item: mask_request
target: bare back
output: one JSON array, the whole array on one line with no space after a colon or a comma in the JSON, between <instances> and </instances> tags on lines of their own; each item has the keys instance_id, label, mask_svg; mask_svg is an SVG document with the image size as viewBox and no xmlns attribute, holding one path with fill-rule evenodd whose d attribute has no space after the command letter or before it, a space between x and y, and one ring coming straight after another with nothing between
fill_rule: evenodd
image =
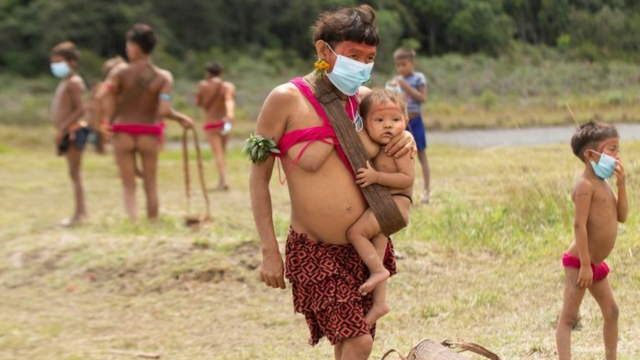
<instances>
[{"instance_id":1,"label":"bare back","mask_svg":"<svg viewBox=\"0 0 640 360\"><path fill-rule=\"evenodd\" d=\"M605 260L609 255L614 247L617 235L618 212L617 207L617 200L613 191L606 181L598 179L588 179L583 175L579 181L586 181L590 182L593 188L593 193L586 225L590 257L592 263L598 264ZM574 243L569 250L573 255L577 254L577 245ZM577 194L575 190L572 197L575 203Z\"/></svg>"},{"instance_id":2,"label":"bare back","mask_svg":"<svg viewBox=\"0 0 640 360\"><path fill-rule=\"evenodd\" d=\"M204 111L206 121L216 121L228 116L225 101L228 94L233 91L233 86L231 83L222 81L220 78L215 77L209 80L204 80L200 82L197 95L198 99L198 106L202 107Z\"/></svg>"},{"instance_id":3,"label":"bare back","mask_svg":"<svg viewBox=\"0 0 640 360\"><path fill-rule=\"evenodd\" d=\"M172 81L171 74L167 71L144 63L133 63L122 67L114 76L117 77L118 86L116 90L118 114L113 122L121 124L151 124L155 123L158 116L158 110L159 98L162 88L166 83ZM135 88L140 86L135 83L140 79L142 73L150 66L152 66L156 74L147 86L143 88L133 100L126 100L127 95L137 91Z\"/></svg>"}]
</instances>

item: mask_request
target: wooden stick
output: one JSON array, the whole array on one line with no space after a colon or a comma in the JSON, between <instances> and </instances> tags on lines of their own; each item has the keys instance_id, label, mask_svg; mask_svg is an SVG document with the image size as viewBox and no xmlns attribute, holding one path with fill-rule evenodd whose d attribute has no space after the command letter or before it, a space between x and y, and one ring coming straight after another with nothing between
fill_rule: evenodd
<instances>
[{"instance_id":1,"label":"wooden stick","mask_svg":"<svg viewBox=\"0 0 640 360\"><path fill-rule=\"evenodd\" d=\"M183 165L185 188L185 195L187 203L187 215L189 215L191 202L190 195L190 181L188 151L188 134L186 129L183 129L182 142L183 161Z\"/></svg>"},{"instance_id":2,"label":"wooden stick","mask_svg":"<svg viewBox=\"0 0 640 360\"><path fill-rule=\"evenodd\" d=\"M157 353L147 353L134 351L112 350L110 350L109 353L114 354L121 355L125 355L142 358L151 359L160 359L161 355Z\"/></svg>"},{"instance_id":3,"label":"wooden stick","mask_svg":"<svg viewBox=\"0 0 640 360\"><path fill-rule=\"evenodd\" d=\"M565 106L569 112L575 124L578 129L580 128L580 125L576 117L571 108L567 102L565 102Z\"/></svg>"},{"instance_id":4,"label":"wooden stick","mask_svg":"<svg viewBox=\"0 0 640 360\"><path fill-rule=\"evenodd\" d=\"M209 197L207 191L202 159L199 141L195 128L192 128L196 150L199 178L202 190L206 208L206 218L207 220L211 218L210 207L210 202Z\"/></svg>"}]
</instances>

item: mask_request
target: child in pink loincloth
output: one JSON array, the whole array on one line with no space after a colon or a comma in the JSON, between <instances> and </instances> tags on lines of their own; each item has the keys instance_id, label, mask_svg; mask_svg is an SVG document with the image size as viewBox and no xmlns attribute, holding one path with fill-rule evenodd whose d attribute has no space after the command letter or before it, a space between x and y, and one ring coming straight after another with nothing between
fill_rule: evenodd
<instances>
[{"instance_id":1,"label":"child in pink loincloth","mask_svg":"<svg viewBox=\"0 0 640 360\"><path fill-rule=\"evenodd\" d=\"M374 142L380 145L381 151L365 167L357 170L356 182L360 187L364 188L374 184L378 184L388 187L396 203L407 223L411 204L414 179L414 162L409 154L399 157L392 157L382 151L391 139L404 131L409 120L405 115L405 104L401 97L393 91L381 89L374 89L371 93L364 97L360 105L360 111L365 120L365 126L369 135ZM373 305L364 318L369 325L375 324L378 319L389 311L389 307L386 301L386 281L391 273L383 266L383 260L387 246L388 238L381 231L380 225L371 209L367 209L355 223L348 229L347 237L369 270L370 276L358 289L364 296L373 290Z\"/></svg>"},{"instance_id":2,"label":"child in pink loincloth","mask_svg":"<svg viewBox=\"0 0 640 360\"><path fill-rule=\"evenodd\" d=\"M562 261L566 274L564 291L563 308L557 327L556 339L559 360L571 360L571 331L577 320L580 305L587 288L597 302L602 312L604 320L603 331L606 356L607 360L616 359L618 332L618 308L610 285L607 279L609 268L604 261L611 252L617 238L617 223L626 221L628 210L624 167L619 158L619 139L617 130L612 126L591 121L578 129L571 139L571 146L575 155L585 164L584 172L577 181L572 197L575 204L575 216L574 223L575 239L567 252L563 254ZM605 180L615 175L618 193L617 199L612 189Z\"/></svg>"}]
</instances>

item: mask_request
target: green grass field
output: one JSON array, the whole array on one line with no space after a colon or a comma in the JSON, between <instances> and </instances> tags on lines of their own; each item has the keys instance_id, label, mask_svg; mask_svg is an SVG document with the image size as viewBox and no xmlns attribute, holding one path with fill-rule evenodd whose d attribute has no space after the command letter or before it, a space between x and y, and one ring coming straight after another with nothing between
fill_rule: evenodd
<instances>
[{"instance_id":1,"label":"green grass field","mask_svg":"<svg viewBox=\"0 0 640 360\"><path fill-rule=\"evenodd\" d=\"M24 127L1 126L0 131L0 291L0 359L37 359L86 360L135 358L118 352L159 353L163 359L329 359L333 352L326 341L313 348L305 344L308 335L303 316L293 314L290 292L267 288L257 279L260 256L248 196L248 162L242 158L237 147L230 151L230 192L211 193L214 222L207 228L196 232L182 226L185 214L180 152L168 149L162 153L159 177L162 216L158 226L132 225L125 220L119 184L113 158L88 152L83 166L90 218L86 224L69 230L55 226L58 221L71 213L71 192L63 159L55 157L49 149L47 131L24 133ZM413 343L423 339L459 338L483 344L507 359L554 359L555 325L561 306L563 274L559 259L572 240L572 206L569 194L582 166L566 145L530 147L471 149L434 145L429 151L432 167L432 204L413 208L409 227L393 237L396 248L403 256L398 262L399 274L391 279L387 295L393 311L381 320L372 359L379 359L386 349L395 348L406 354ZM638 256L640 252L638 193L640 142L624 142L621 149L628 175L630 213L627 223L621 226L618 242L608 261L612 269L610 279L621 309L619 359L628 360L640 358L640 308ZM582 329L573 333L575 360L603 360L602 320L596 303L587 296L582 308ZM275 226L282 241L288 226L289 207L287 190L274 179L272 186ZM205 166L210 183L214 185L215 171L208 150ZM143 209L140 193L140 215Z\"/></svg>"}]
</instances>

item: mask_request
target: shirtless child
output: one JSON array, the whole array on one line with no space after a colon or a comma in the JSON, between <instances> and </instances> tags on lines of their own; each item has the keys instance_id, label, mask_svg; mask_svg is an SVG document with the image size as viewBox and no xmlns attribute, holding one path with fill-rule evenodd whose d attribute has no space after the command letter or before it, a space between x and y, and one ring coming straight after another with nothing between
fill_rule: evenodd
<instances>
[{"instance_id":1,"label":"shirtless child","mask_svg":"<svg viewBox=\"0 0 640 360\"><path fill-rule=\"evenodd\" d=\"M54 76L61 80L55 92L51 108L52 119L56 131L55 140L58 155L66 157L67 161L69 174L72 181L75 201L75 208L74 213L71 217L61 221L61 225L70 226L81 222L86 216L86 211L83 188L80 175L81 169L82 152L87 141L90 130L79 122L85 111L82 101L82 94L86 88L83 80L75 71L79 58L79 54L73 42L66 41L55 46L50 53L51 70Z\"/></svg>"},{"instance_id":2,"label":"shirtless child","mask_svg":"<svg viewBox=\"0 0 640 360\"><path fill-rule=\"evenodd\" d=\"M105 79L92 87L91 94L91 100L87 109L90 114L91 126L95 129L100 129L102 125L101 123L104 118L103 102L99 100L103 98L106 92L110 91L110 76L117 71L118 68L127 64L121 56L116 56L109 59L104 62L101 71ZM102 154L105 152L105 147L108 137L100 132L99 131L97 134L96 145L98 152ZM112 109L109 113L113 113Z\"/></svg>"},{"instance_id":3,"label":"shirtless child","mask_svg":"<svg viewBox=\"0 0 640 360\"><path fill-rule=\"evenodd\" d=\"M157 220L159 203L156 180L159 148L159 139L162 135L164 129L156 122L159 117L175 120L186 128L190 128L193 122L189 117L174 110L170 105L173 77L169 71L158 68L152 63L151 54L157 40L151 27L145 24L136 24L126 33L126 52L130 63L118 67L108 81L110 90L105 95L105 119L113 119L111 128L105 131L113 131L113 144L116 161L118 165L124 190L125 207L131 222L136 220L135 178L136 174L136 154L140 153L142 161L142 177L147 200L147 217L152 222Z\"/></svg>"},{"instance_id":4,"label":"shirtless child","mask_svg":"<svg viewBox=\"0 0 640 360\"><path fill-rule=\"evenodd\" d=\"M575 204L574 241L562 258L566 276L562 312L558 322L556 336L558 356L560 360L571 360L571 331L578 318L579 308L587 288L599 305L604 319L603 332L606 360L617 359L618 323L618 308L610 285L607 279L609 269L605 261L613 249L616 240L618 222L625 222L628 212L624 167L619 158L619 139L617 130L612 126L592 121L581 126L573 136L571 142L572 151L586 166L576 184L572 197ZM613 190L605 180L615 175L618 193L617 198Z\"/></svg>"},{"instance_id":5,"label":"shirtless child","mask_svg":"<svg viewBox=\"0 0 640 360\"><path fill-rule=\"evenodd\" d=\"M207 134L208 140L215 157L219 175L219 183L215 190L228 190L228 186L225 169L225 155L226 145L234 118L235 104L235 88L233 84L222 79L223 72L223 68L218 62L213 62L206 65L205 70L205 80L200 81L196 94L196 105L204 109L205 123L203 128Z\"/></svg>"},{"instance_id":6,"label":"shirtless child","mask_svg":"<svg viewBox=\"0 0 640 360\"><path fill-rule=\"evenodd\" d=\"M383 265L383 260L387 246L387 237L381 233L381 228L372 210L368 208L363 214L349 229L347 233L348 238L369 270L370 276L358 290L364 295L373 291L373 305L370 311L366 314L365 319L368 325L375 324L378 319L389 311L389 307L386 301L386 281L390 275ZM373 167L367 161L367 168L358 169L356 183L363 188L376 183L388 187L406 222L408 222L414 179L414 163L409 154L397 158L389 156L383 151L372 159ZM371 139L380 145L382 150L387 145L391 139L404 131L407 125L407 119L404 115L405 104L397 93L388 90L374 89L370 94L364 97L360 105L360 110L365 122L365 126Z\"/></svg>"}]
</instances>

